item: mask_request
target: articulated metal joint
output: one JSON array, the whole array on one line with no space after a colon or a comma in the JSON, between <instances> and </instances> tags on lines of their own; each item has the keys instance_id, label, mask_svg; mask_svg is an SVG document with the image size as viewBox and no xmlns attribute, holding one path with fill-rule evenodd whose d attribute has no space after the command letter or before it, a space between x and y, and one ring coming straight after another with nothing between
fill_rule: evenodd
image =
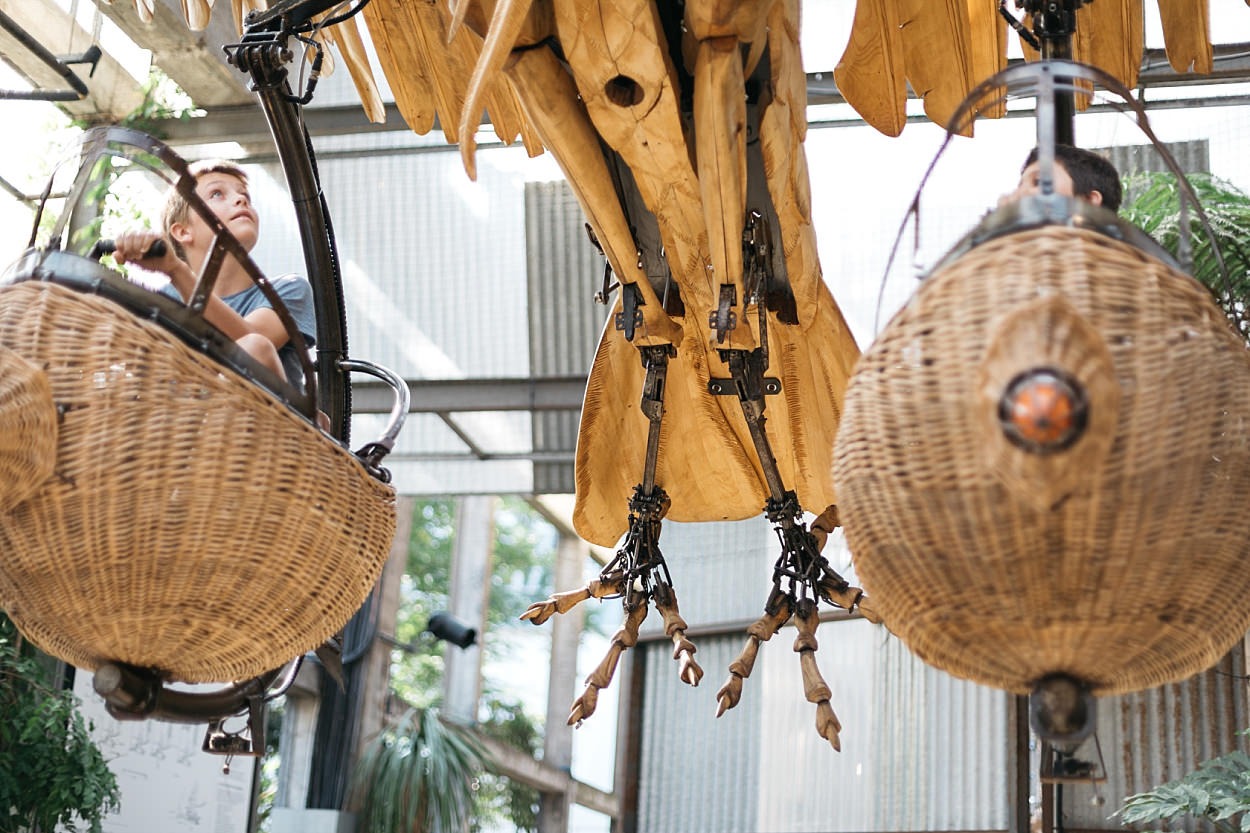
<instances>
[{"instance_id":1,"label":"articulated metal joint","mask_svg":"<svg viewBox=\"0 0 1250 833\"><path fill-rule=\"evenodd\" d=\"M770 252L770 237L768 223L759 211L751 209L743 231L743 253L744 275L749 279L744 282L746 295L745 304L760 304L768 275L768 259Z\"/></svg>"},{"instance_id":2,"label":"articulated metal joint","mask_svg":"<svg viewBox=\"0 0 1250 833\"><path fill-rule=\"evenodd\" d=\"M766 501L764 509L765 515L769 521L775 525L781 524L786 521L797 521L802 515L802 510L797 499L796 491L786 490L780 498L770 498Z\"/></svg>"},{"instance_id":3,"label":"articulated metal joint","mask_svg":"<svg viewBox=\"0 0 1250 833\"><path fill-rule=\"evenodd\" d=\"M714 377L709 379L708 392L714 395L735 395L744 403L753 402L762 403L765 396L779 394L782 388L780 379L776 377L767 377L763 375L767 367L767 355L761 347L751 351L739 350L722 350L718 352L722 361L729 365L731 378Z\"/></svg>"},{"instance_id":4,"label":"articulated metal joint","mask_svg":"<svg viewBox=\"0 0 1250 833\"><path fill-rule=\"evenodd\" d=\"M641 484L636 486L628 505L630 513L645 521L658 521L663 518L671 504L671 500L663 489L657 486L652 487L650 493L646 492Z\"/></svg>"},{"instance_id":5,"label":"articulated metal joint","mask_svg":"<svg viewBox=\"0 0 1250 833\"><path fill-rule=\"evenodd\" d=\"M734 307L737 302L737 292L734 284L721 284L717 309L709 313L708 326L716 331L718 343L723 343L727 332L736 328L737 319Z\"/></svg>"},{"instance_id":6,"label":"articulated metal joint","mask_svg":"<svg viewBox=\"0 0 1250 833\"><path fill-rule=\"evenodd\" d=\"M254 90L262 88L276 87L286 81L287 73L286 65L293 61L293 54L283 41L266 38L265 40L246 41L239 43L227 45L223 47L228 63L252 77Z\"/></svg>"}]
</instances>

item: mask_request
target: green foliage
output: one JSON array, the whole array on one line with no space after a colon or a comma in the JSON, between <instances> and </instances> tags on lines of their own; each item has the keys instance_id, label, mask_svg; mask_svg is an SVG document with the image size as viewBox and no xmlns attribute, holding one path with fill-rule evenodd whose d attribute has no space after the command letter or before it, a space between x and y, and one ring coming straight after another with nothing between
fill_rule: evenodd
<instances>
[{"instance_id":1,"label":"green foliage","mask_svg":"<svg viewBox=\"0 0 1250 833\"><path fill-rule=\"evenodd\" d=\"M165 138L160 129L160 122L169 119L188 121L197 111L189 95L185 92L159 68L152 66L149 72L149 76L142 88L143 99L137 107L120 120L119 125L142 131L158 138ZM82 129L92 127L91 123L84 120L74 120L74 125Z\"/></svg>"},{"instance_id":2,"label":"green foliage","mask_svg":"<svg viewBox=\"0 0 1250 833\"><path fill-rule=\"evenodd\" d=\"M391 671L391 687L401 700L430 711L440 702L445 644L423 633L431 614L447 608L451 561L456 521L454 500L425 501L416 505L396 631L397 641L416 650L395 650ZM501 498L494 514L495 533L487 619L494 638L484 640L484 649L491 657L507 653L515 640L497 637L511 630L534 628L517 618L532 601L546 597L552 591L554 557L558 536L552 527L520 499ZM489 772L488 766L475 774L472 830L510 825L520 832L537 830L538 791ZM482 733L536 756L542 747L541 721L526 713L520 702L500 696L488 679L478 727Z\"/></svg>"},{"instance_id":3,"label":"green foliage","mask_svg":"<svg viewBox=\"0 0 1250 833\"><path fill-rule=\"evenodd\" d=\"M359 815L361 833L453 833L464 828L471 817L477 776L484 766L484 751L469 732L440 720L436 709L411 709L397 722L380 733L369 743L354 773L352 796Z\"/></svg>"},{"instance_id":4,"label":"green foliage","mask_svg":"<svg viewBox=\"0 0 1250 833\"><path fill-rule=\"evenodd\" d=\"M398 642L420 648L412 652L395 651L391 668L391 688L405 702L422 708L436 705L440 697L445 643L421 636L431 615L447 608L455 508L453 501L427 501L416 504L410 538L407 568L401 584L401 601L395 633Z\"/></svg>"},{"instance_id":5,"label":"green foliage","mask_svg":"<svg viewBox=\"0 0 1250 833\"><path fill-rule=\"evenodd\" d=\"M418 648L410 652L396 651L391 670L392 689L406 702L420 707L438 704L446 644L422 635L431 614L447 609L451 559L455 525L455 501L434 499L416 504L410 540L407 569L401 587L401 604L395 633L398 642ZM500 498L494 517L495 536L487 621L495 634L511 629L533 629L532 625L518 618L531 602L544 598L552 591L554 559L557 535L547 522L518 498ZM509 649L509 639L487 639L483 647L492 658Z\"/></svg>"},{"instance_id":6,"label":"green foliage","mask_svg":"<svg viewBox=\"0 0 1250 833\"><path fill-rule=\"evenodd\" d=\"M1199 768L1177 780L1163 784L1149 791L1130 796L1116 814L1127 824L1140 825L1190 818L1210 822L1217 830L1246 833L1250 827L1250 757L1242 751L1237 751L1202 763Z\"/></svg>"},{"instance_id":7,"label":"green foliage","mask_svg":"<svg viewBox=\"0 0 1250 833\"><path fill-rule=\"evenodd\" d=\"M10 620L0 614L0 833L59 829L76 832L82 823L93 833L99 833L103 816L118 807L119 795L116 780L90 736L88 725L77 711L73 693L51 687L42 665L22 651L21 640Z\"/></svg>"},{"instance_id":8,"label":"green foliage","mask_svg":"<svg viewBox=\"0 0 1250 833\"><path fill-rule=\"evenodd\" d=\"M1224 259L1228 274L1227 282L1221 274L1212 241L1192 209L1189 214L1194 276L1209 288L1231 319L1237 322L1243 336L1250 338L1250 327L1243 319L1250 307L1250 197L1228 182L1208 174L1191 174L1188 178L1208 217L1216 246ZM1130 198L1121 209L1121 215L1147 232L1174 255L1178 252L1181 228L1179 187L1174 176L1164 173L1147 173L1129 177L1125 183Z\"/></svg>"},{"instance_id":9,"label":"green foliage","mask_svg":"<svg viewBox=\"0 0 1250 833\"><path fill-rule=\"evenodd\" d=\"M270 829L271 818L277 796L278 776L281 765L282 748L280 743L285 712L286 697L280 697L266 704L265 745L264 756L257 762L259 769L259 785L256 803L256 828L259 833L267 833Z\"/></svg>"},{"instance_id":10,"label":"green foliage","mask_svg":"<svg viewBox=\"0 0 1250 833\"><path fill-rule=\"evenodd\" d=\"M554 560L559 534L528 505L516 498L502 498L495 513L495 536L490 600L488 619L491 627L514 627L533 628L531 624L519 621L519 617L531 603L544 598L552 592Z\"/></svg>"},{"instance_id":11,"label":"green foliage","mask_svg":"<svg viewBox=\"0 0 1250 833\"><path fill-rule=\"evenodd\" d=\"M517 833L533 833L537 831L540 794L536 789L492 773L484 773L480 778L472 829L475 833L485 827L497 827L505 821L513 826ZM483 734L535 756L542 750L542 737L539 725L517 701L505 701L489 695L484 702L485 715L479 727Z\"/></svg>"}]
</instances>

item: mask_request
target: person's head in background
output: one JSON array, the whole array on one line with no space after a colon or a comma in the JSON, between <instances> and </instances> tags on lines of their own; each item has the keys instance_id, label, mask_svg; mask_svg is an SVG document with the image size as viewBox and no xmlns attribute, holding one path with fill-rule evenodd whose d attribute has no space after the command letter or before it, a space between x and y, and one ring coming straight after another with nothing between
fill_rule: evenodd
<instances>
[{"instance_id":1,"label":"person's head in background","mask_svg":"<svg viewBox=\"0 0 1250 833\"><path fill-rule=\"evenodd\" d=\"M1099 205L1113 211L1118 211L1122 198L1122 188L1119 173L1110 161L1098 153L1068 145L1059 144L1055 148L1054 189L1056 194L1084 199L1094 205ZM1000 199L1000 205L1031 195L1040 193L1040 175L1037 148L1033 148L1026 158L1017 188Z\"/></svg>"}]
</instances>

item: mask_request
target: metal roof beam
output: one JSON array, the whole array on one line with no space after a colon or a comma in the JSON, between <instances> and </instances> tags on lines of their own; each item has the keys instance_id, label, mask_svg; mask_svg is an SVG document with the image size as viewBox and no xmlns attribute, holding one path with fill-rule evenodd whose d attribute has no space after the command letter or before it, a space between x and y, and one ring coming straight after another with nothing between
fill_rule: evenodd
<instances>
[{"instance_id":1,"label":"metal roof beam","mask_svg":"<svg viewBox=\"0 0 1250 833\"><path fill-rule=\"evenodd\" d=\"M246 106L208 107L207 117L185 121L169 120L158 123L161 133L172 146L193 145L232 141L247 147L265 146L273 144L268 129L255 106L250 104ZM1222 44L1214 47L1214 71L1209 75L1176 72L1170 66L1162 49L1149 49L1144 54L1138 89L1192 86L1250 81L1250 44ZM315 137L373 133L409 129L394 103L386 105L386 121L378 125L368 122L359 104L319 107L315 103L302 111L310 135ZM807 74L808 106L845 103L834 82L832 72ZM193 94L200 106L208 106Z\"/></svg>"},{"instance_id":2,"label":"metal roof beam","mask_svg":"<svg viewBox=\"0 0 1250 833\"><path fill-rule=\"evenodd\" d=\"M410 413L440 414L497 411L580 411L587 383L585 375L528 379L522 378L447 380L406 379L412 394ZM394 399L391 389L383 383L370 381L352 384L353 412L362 414L389 413Z\"/></svg>"}]
</instances>

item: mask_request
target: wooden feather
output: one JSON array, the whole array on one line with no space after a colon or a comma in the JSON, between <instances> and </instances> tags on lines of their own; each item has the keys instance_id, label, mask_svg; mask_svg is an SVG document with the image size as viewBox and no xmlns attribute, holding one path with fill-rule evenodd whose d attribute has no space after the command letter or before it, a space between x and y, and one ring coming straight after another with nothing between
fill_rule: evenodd
<instances>
[{"instance_id":1,"label":"wooden feather","mask_svg":"<svg viewBox=\"0 0 1250 833\"><path fill-rule=\"evenodd\" d=\"M343 58L363 106L366 116L371 123L381 123L385 121L385 108L373 74L365 47L354 17L335 25L332 29L336 44Z\"/></svg>"},{"instance_id":2,"label":"wooden feather","mask_svg":"<svg viewBox=\"0 0 1250 833\"><path fill-rule=\"evenodd\" d=\"M188 25L192 30L199 31L204 29L210 21L211 17L212 0L182 0L183 13Z\"/></svg>"},{"instance_id":3,"label":"wooden feather","mask_svg":"<svg viewBox=\"0 0 1250 833\"><path fill-rule=\"evenodd\" d=\"M463 30L451 43L446 42L450 13L443 4L423 2L401 2L408 27L408 44L418 52L428 70L440 126L450 144L459 141L458 124L464 101L464 93L476 59L476 50Z\"/></svg>"},{"instance_id":4,"label":"wooden feather","mask_svg":"<svg viewBox=\"0 0 1250 833\"><path fill-rule=\"evenodd\" d=\"M1172 67L1179 72L1192 71L1209 75L1213 69L1213 56L1210 37L1209 6L1207 0L1158 0L1167 57Z\"/></svg>"},{"instance_id":5,"label":"wooden feather","mask_svg":"<svg viewBox=\"0 0 1250 833\"><path fill-rule=\"evenodd\" d=\"M694 115L698 182L712 268L710 279L718 287L733 285L735 304L745 303L746 294L743 284L742 236L745 217L746 191L746 108L741 59L736 35L706 39L699 42L694 80ZM722 344L726 349L754 349L756 343L749 327L739 326L730 330Z\"/></svg>"},{"instance_id":6,"label":"wooden feather","mask_svg":"<svg viewBox=\"0 0 1250 833\"><path fill-rule=\"evenodd\" d=\"M1006 24L998 10L997 0L968 0L970 79L975 86L1006 67ZM988 118L1000 118L1006 114L1006 102L987 102L979 109L979 115Z\"/></svg>"},{"instance_id":7,"label":"wooden feather","mask_svg":"<svg viewBox=\"0 0 1250 833\"><path fill-rule=\"evenodd\" d=\"M600 136L623 158L632 172L646 206L656 216L673 278L679 282L683 299L697 308L711 309L718 291L708 272L710 261L697 181L686 140L674 70L654 6L648 0L598 1L558 0L554 3L557 33L589 115Z\"/></svg>"},{"instance_id":8,"label":"wooden feather","mask_svg":"<svg viewBox=\"0 0 1250 833\"><path fill-rule=\"evenodd\" d=\"M867 123L888 136L899 136L906 122L906 74L901 43L898 36L899 24L898 12L895 0L857 0L853 26L848 44L833 73L838 90Z\"/></svg>"},{"instance_id":9,"label":"wooden feather","mask_svg":"<svg viewBox=\"0 0 1250 833\"><path fill-rule=\"evenodd\" d=\"M1076 59L1103 69L1130 88L1136 87L1144 43L1143 0L1100 0L1082 6L1078 11L1074 55Z\"/></svg>"},{"instance_id":10,"label":"wooden feather","mask_svg":"<svg viewBox=\"0 0 1250 833\"><path fill-rule=\"evenodd\" d=\"M898 0L900 36L907 78L916 94L923 99L926 115L937 124L945 126L956 109L974 85L970 44L970 27L967 0Z\"/></svg>"},{"instance_id":11,"label":"wooden feather","mask_svg":"<svg viewBox=\"0 0 1250 833\"><path fill-rule=\"evenodd\" d=\"M412 39L412 31L403 0L371 0L363 12L380 64L395 97L397 107L410 129L419 134L429 133L436 121L437 111L430 68Z\"/></svg>"},{"instance_id":12,"label":"wooden feather","mask_svg":"<svg viewBox=\"0 0 1250 833\"><path fill-rule=\"evenodd\" d=\"M459 132L462 138L460 147L462 162L471 180L476 180L475 152L476 148L475 133L480 123L483 99L489 86L493 87L505 61L509 56L531 7L532 0L502 0L496 6L491 19L489 30L470 79L463 107L461 111ZM469 0L460 0L460 6L467 6Z\"/></svg>"},{"instance_id":13,"label":"wooden feather","mask_svg":"<svg viewBox=\"0 0 1250 833\"><path fill-rule=\"evenodd\" d=\"M599 140L572 79L550 49L541 48L522 52L505 70L516 89L528 122L559 163L614 271L623 284L635 284L643 297L642 311L643 319L635 336L635 344L678 344L683 338L681 327L666 314L647 277L639 265L630 225L621 208L611 174L598 146Z\"/></svg>"},{"instance_id":14,"label":"wooden feather","mask_svg":"<svg viewBox=\"0 0 1250 833\"><path fill-rule=\"evenodd\" d=\"M814 302L817 285L823 283L812 224L810 184L802 141L806 127L806 89L798 33L799 0L784 0L773 6L769 20L769 48L773 97L764 105L760 121L760 147L766 183L779 220L779 228L774 230L775 239L782 248L791 290L800 309Z\"/></svg>"}]
</instances>

